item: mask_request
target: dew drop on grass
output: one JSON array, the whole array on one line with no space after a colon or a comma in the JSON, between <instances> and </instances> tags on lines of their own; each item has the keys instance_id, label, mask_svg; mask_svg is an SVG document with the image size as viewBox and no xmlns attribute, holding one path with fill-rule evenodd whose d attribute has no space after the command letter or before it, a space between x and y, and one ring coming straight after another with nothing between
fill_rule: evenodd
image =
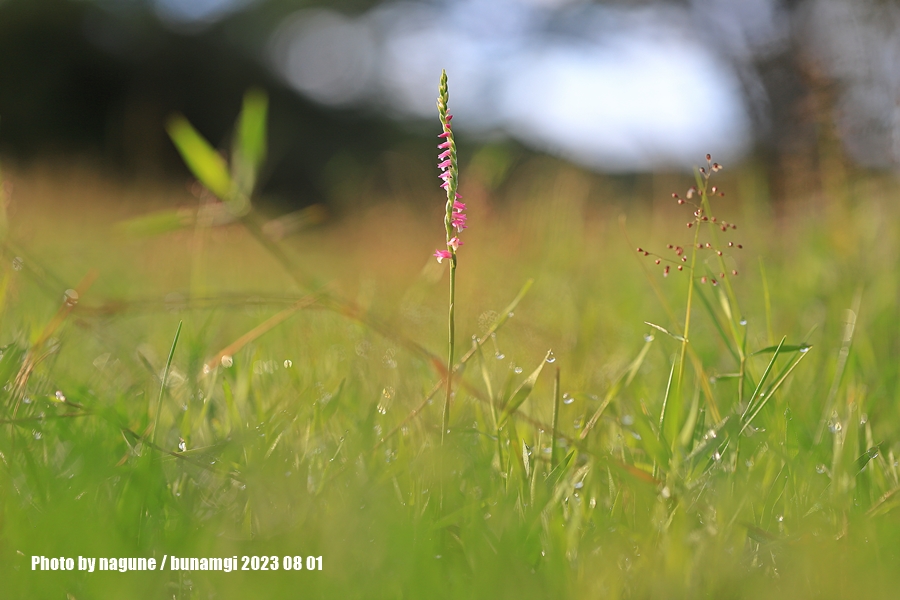
<instances>
[{"instance_id":1,"label":"dew drop on grass","mask_svg":"<svg viewBox=\"0 0 900 600\"><path fill-rule=\"evenodd\" d=\"M574 488L576 489L580 489L583 488L584 484L584 482L583 481L579 481L574 484Z\"/></svg>"},{"instance_id":2,"label":"dew drop on grass","mask_svg":"<svg viewBox=\"0 0 900 600\"><path fill-rule=\"evenodd\" d=\"M18 256L14 258L12 262L12 266L15 271L21 271L24 265L24 261L20 256L19 258Z\"/></svg>"},{"instance_id":3,"label":"dew drop on grass","mask_svg":"<svg viewBox=\"0 0 900 600\"><path fill-rule=\"evenodd\" d=\"M824 474L826 471L826 466L821 463L816 466L816 472L819 474Z\"/></svg>"},{"instance_id":4,"label":"dew drop on grass","mask_svg":"<svg viewBox=\"0 0 900 600\"><path fill-rule=\"evenodd\" d=\"M842 428L842 426L840 422L833 422L829 424L829 430L833 433L837 433L841 432Z\"/></svg>"},{"instance_id":5,"label":"dew drop on grass","mask_svg":"<svg viewBox=\"0 0 900 600\"><path fill-rule=\"evenodd\" d=\"M574 401L574 397L567 393L564 393L562 398L563 402L563 404L569 405L573 403Z\"/></svg>"},{"instance_id":6,"label":"dew drop on grass","mask_svg":"<svg viewBox=\"0 0 900 600\"><path fill-rule=\"evenodd\" d=\"M742 326L746 326L747 324L747 320L742 318L741 320L740 318L739 324Z\"/></svg>"},{"instance_id":7,"label":"dew drop on grass","mask_svg":"<svg viewBox=\"0 0 900 600\"><path fill-rule=\"evenodd\" d=\"M555 355L551 352L546 359L546 362L549 363L553 363L557 360L556 359Z\"/></svg>"},{"instance_id":8,"label":"dew drop on grass","mask_svg":"<svg viewBox=\"0 0 900 600\"><path fill-rule=\"evenodd\" d=\"M645 342L650 342L654 340L655 339L653 335L648 333L649 334L645 334L644 337Z\"/></svg>"},{"instance_id":9,"label":"dew drop on grass","mask_svg":"<svg viewBox=\"0 0 900 600\"><path fill-rule=\"evenodd\" d=\"M799 349L799 352L803 353L807 353L809 351L809 347L808 346L804 346Z\"/></svg>"},{"instance_id":10,"label":"dew drop on grass","mask_svg":"<svg viewBox=\"0 0 900 600\"><path fill-rule=\"evenodd\" d=\"M777 517L777 521L780 523L784 521L784 516L782 515L778 515Z\"/></svg>"},{"instance_id":11,"label":"dew drop on grass","mask_svg":"<svg viewBox=\"0 0 900 600\"><path fill-rule=\"evenodd\" d=\"M286 369L288 369L292 367L293 365L292 361L289 359L285 359L283 363L283 367Z\"/></svg>"},{"instance_id":12,"label":"dew drop on grass","mask_svg":"<svg viewBox=\"0 0 900 600\"><path fill-rule=\"evenodd\" d=\"M206 375L210 373L211 371L211 369L209 365L208 364L204 364L202 370L203 374Z\"/></svg>"},{"instance_id":13,"label":"dew drop on grass","mask_svg":"<svg viewBox=\"0 0 900 600\"><path fill-rule=\"evenodd\" d=\"M523 371L524 370L520 367L516 367L515 366L514 371L517 374L521 374Z\"/></svg>"},{"instance_id":14,"label":"dew drop on grass","mask_svg":"<svg viewBox=\"0 0 900 600\"><path fill-rule=\"evenodd\" d=\"M505 358L505 355L499 351L495 353L495 357L497 360L501 360Z\"/></svg>"},{"instance_id":15,"label":"dew drop on grass","mask_svg":"<svg viewBox=\"0 0 900 600\"><path fill-rule=\"evenodd\" d=\"M626 426L630 426L634 423L634 419L632 415L630 415L626 414L621 417L621 423Z\"/></svg>"},{"instance_id":16,"label":"dew drop on grass","mask_svg":"<svg viewBox=\"0 0 900 600\"><path fill-rule=\"evenodd\" d=\"M223 355L220 360L222 366L226 368L229 368L233 366L233 357L229 355Z\"/></svg>"},{"instance_id":17,"label":"dew drop on grass","mask_svg":"<svg viewBox=\"0 0 900 600\"><path fill-rule=\"evenodd\" d=\"M508 314L508 318L513 318L514 316L514 312L509 312Z\"/></svg>"},{"instance_id":18,"label":"dew drop on grass","mask_svg":"<svg viewBox=\"0 0 900 600\"><path fill-rule=\"evenodd\" d=\"M720 452L716 451L712 456L715 461L720 461L722 456Z\"/></svg>"},{"instance_id":19,"label":"dew drop on grass","mask_svg":"<svg viewBox=\"0 0 900 600\"><path fill-rule=\"evenodd\" d=\"M33 436L35 440L40 440L42 437L42 433L38 431L34 430L33 432Z\"/></svg>"},{"instance_id":20,"label":"dew drop on grass","mask_svg":"<svg viewBox=\"0 0 900 600\"><path fill-rule=\"evenodd\" d=\"M77 304L79 299L79 295L77 291L73 289L67 289L64 294L63 302L68 306L73 307Z\"/></svg>"},{"instance_id":21,"label":"dew drop on grass","mask_svg":"<svg viewBox=\"0 0 900 600\"><path fill-rule=\"evenodd\" d=\"M57 390L55 394L57 401L61 402L65 402L66 398L64 394L59 390Z\"/></svg>"},{"instance_id":22,"label":"dew drop on grass","mask_svg":"<svg viewBox=\"0 0 900 600\"><path fill-rule=\"evenodd\" d=\"M786 407L784 412L784 416L786 420L792 420L792 412L790 408L791 407Z\"/></svg>"},{"instance_id":23,"label":"dew drop on grass","mask_svg":"<svg viewBox=\"0 0 900 600\"><path fill-rule=\"evenodd\" d=\"M862 413L860 417L860 425L864 425L867 423L868 419L868 415L866 413Z\"/></svg>"}]
</instances>

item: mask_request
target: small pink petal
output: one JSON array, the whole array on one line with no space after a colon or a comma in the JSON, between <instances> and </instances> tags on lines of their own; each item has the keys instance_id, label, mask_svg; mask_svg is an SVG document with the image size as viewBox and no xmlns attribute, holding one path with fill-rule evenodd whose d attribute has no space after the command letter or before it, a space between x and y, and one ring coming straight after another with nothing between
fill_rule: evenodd
<instances>
[{"instance_id":1,"label":"small pink petal","mask_svg":"<svg viewBox=\"0 0 900 600\"><path fill-rule=\"evenodd\" d=\"M448 123L453 119L453 115L452 114L448 114L446 118L446 120Z\"/></svg>"},{"instance_id":2,"label":"small pink petal","mask_svg":"<svg viewBox=\"0 0 900 600\"><path fill-rule=\"evenodd\" d=\"M448 141L442 143L437 146L438 149L444 149L449 148L451 147L451 143Z\"/></svg>"},{"instance_id":3,"label":"small pink petal","mask_svg":"<svg viewBox=\"0 0 900 600\"><path fill-rule=\"evenodd\" d=\"M449 168L452 164L452 159L448 159L436 165L441 169L445 169Z\"/></svg>"},{"instance_id":4,"label":"small pink petal","mask_svg":"<svg viewBox=\"0 0 900 600\"><path fill-rule=\"evenodd\" d=\"M451 133L448 131L444 131L443 133L438 135L439 138L446 138L450 137Z\"/></svg>"},{"instance_id":5,"label":"small pink petal","mask_svg":"<svg viewBox=\"0 0 900 600\"><path fill-rule=\"evenodd\" d=\"M463 242L457 237L452 237L448 243L449 246L453 248L454 251L458 250L459 246L463 246Z\"/></svg>"},{"instance_id":6,"label":"small pink petal","mask_svg":"<svg viewBox=\"0 0 900 600\"><path fill-rule=\"evenodd\" d=\"M449 182L448 181L444 181L440 186L441 188L446 190L449 186Z\"/></svg>"},{"instance_id":7,"label":"small pink petal","mask_svg":"<svg viewBox=\"0 0 900 600\"><path fill-rule=\"evenodd\" d=\"M448 149L438 155L438 159L441 160L448 158L452 153L452 152L453 151Z\"/></svg>"},{"instance_id":8,"label":"small pink petal","mask_svg":"<svg viewBox=\"0 0 900 600\"><path fill-rule=\"evenodd\" d=\"M438 262L441 263L443 259L448 259L452 257L452 253L447 250L436 250L433 256L436 257Z\"/></svg>"},{"instance_id":9,"label":"small pink petal","mask_svg":"<svg viewBox=\"0 0 900 600\"><path fill-rule=\"evenodd\" d=\"M461 199L462 197L461 193L455 192L455 198L457 199Z\"/></svg>"},{"instance_id":10,"label":"small pink petal","mask_svg":"<svg viewBox=\"0 0 900 600\"><path fill-rule=\"evenodd\" d=\"M466 209L466 205L465 204L458 201L454 201L453 206L453 207L456 211L460 212Z\"/></svg>"},{"instance_id":11,"label":"small pink petal","mask_svg":"<svg viewBox=\"0 0 900 600\"><path fill-rule=\"evenodd\" d=\"M467 227L466 220L466 216L462 213L454 213L451 219L451 225L456 228L460 232Z\"/></svg>"},{"instance_id":12,"label":"small pink petal","mask_svg":"<svg viewBox=\"0 0 900 600\"><path fill-rule=\"evenodd\" d=\"M451 171L443 171L438 177L446 181L450 179L452 175Z\"/></svg>"}]
</instances>

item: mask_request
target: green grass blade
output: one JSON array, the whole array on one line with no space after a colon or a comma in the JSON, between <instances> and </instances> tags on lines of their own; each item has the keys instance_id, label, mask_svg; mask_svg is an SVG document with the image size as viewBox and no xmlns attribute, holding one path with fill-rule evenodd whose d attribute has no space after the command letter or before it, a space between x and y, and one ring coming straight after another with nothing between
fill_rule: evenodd
<instances>
[{"instance_id":1,"label":"green grass blade","mask_svg":"<svg viewBox=\"0 0 900 600\"><path fill-rule=\"evenodd\" d=\"M667 335L680 342L684 342L685 338L683 336L671 332L661 326L645 321L644 323L661 332Z\"/></svg>"},{"instance_id":2,"label":"green grass blade","mask_svg":"<svg viewBox=\"0 0 900 600\"><path fill-rule=\"evenodd\" d=\"M161 410L162 400L164 395L169 374L174 354L182 328L183 321L179 321L176 331L167 359L160 385L160 389L157 401L156 412L153 430L151 438L151 442L155 445Z\"/></svg>"},{"instance_id":3,"label":"green grass blade","mask_svg":"<svg viewBox=\"0 0 900 600\"><path fill-rule=\"evenodd\" d=\"M240 116L239 129L240 151L243 157L254 170L258 170L266 157L267 133L266 129L268 106L268 97L261 89L251 89L245 95L243 101L243 108Z\"/></svg>"},{"instance_id":4,"label":"green grass blade","mask_svg":"<svg viewBox=\"0 0 900 600\"><path fill-rule=\"evenodd\" d=\"M227 200L231 189L231 180L226 162L222 157L196 130L182 115L174 115L169 120L166 128L175 145L188 167L201 183L221 200Z\"/></svg>"},{"instance_id":5,"label":"green grass blade","mask_svg":"<svg viewBox=\"0 0 900 600\"><path fill-rule=\"evenodd\" d=\"M677 359L673 359L667 383L660 413L659 426L659 431L666 435L667 439L675 440L673 431L677 431L677 416L673 417L672 413L679 412L677 407L669 408L670 399L672 394L672 386ZM676 390L676 394L680 393Z\"/></svg>"},{"instance_id":6,"label":"green grass blade","mask_svg":"<svg viewBox=\"0 0 900 600\"><path fill-rule=\"evenodd\" d=\"M738 353L733 346L719 320L711 303L701 288L698 285L694 290L702 304L729 352L733 356L736 361L740 360Z\"/></svg>"},{"instance_id":7,"label":"green grass blade","mask_svg":"<svg viewBox=\"0 0 900 600\"><path fill-rule=\"evenodd\" d=\"M551 446L550 467L551 471L555 468L557 460L557 438L559 418L560 396L560 369L558 366L555 370L553 398L554 400L551 427Z\"/></svg>"},{"instance_id":8,"label":"green grass blade","mask_svg":"<svg viewBox=\"0 0 900 600\"><path fill-rule=\"evenodd\" d=\"M779 345L769 346L753 352L750 356L755 356L763 354L773 353L777 350L782 353L805 352L813 346L810 344L803 343L798 345Z\"/></svg>"},{"instance_id":9,"label":"green grass blade","mask_svg":"<svg viewBox=\"0 0 900 600\"><path fill-rule=\"evenodd\" d=\"M786 335L773 353L773 355L748 402L747 409L742 416L742 425L740 433L744 431L752 419L759 411L768 400L770 395L768 395L760 402L760 406L751 413L751 409L754 408L753 404L760 393L767 379L784 343ZM746 417L750 414L749 418Z\"/></svg>"},{"instance_id":10,"label":"green grass blade","mask_svg":"<svg viewBox=\"0 0 900 600\"><path fill-rule=\"evenodd\" d=\"M766 321L767 340L770 344L774 343L773 328L772 330L771 301L767 276L762 256L759 257L760 269L764 298Z\"/></svg>"},{"instance_id":11,"label":"green grass blade","mask_svg":"<svg viewBox=\"0 0 900 600\"><path fill-rule=\"evenodd\" d=\"M665 438L661 432L655 432L652 426L648 415L642 410L636 409L634 412L634 421L633 426L635 431L640 437L638 444L659 467L664 468L668 467L670 456L670 452Z\"/></svg>"},{"instance_id":12,"label":"green grass blade","mask_svg":"<svg viewBox=\"0 0 900 600\"><path fill-rule=\"evenodd\" d=\"M509 416L519 408L530 395L536 382L542 371L545 365L552 356L552 349L546 355L539 365L513 393L510 399L505 405L500 417L499 422L504 423Z\"/></svg>"}]
</instances>

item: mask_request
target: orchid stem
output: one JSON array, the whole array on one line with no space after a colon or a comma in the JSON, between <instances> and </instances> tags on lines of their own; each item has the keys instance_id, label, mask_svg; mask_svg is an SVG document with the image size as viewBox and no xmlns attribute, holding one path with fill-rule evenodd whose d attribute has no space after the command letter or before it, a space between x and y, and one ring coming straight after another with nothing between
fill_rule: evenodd
<instances>
[{"instance_id":1,"label":"orchid stem","mask_svg":"<svg viewBox=\"0 0 900 600\"><path fill-rule=\"evenodd\" d=\"M447 371L447 383L445 400L442 419L442 430L441 434L442 444L445 435L449 432L449 426L450 406L452 391L452 378L454 361L455 345L455 298L456 276L456 265L457 261L454 253L450 260L450 296L448 325L449 333L449 345Z\"/></svg>"}]
</instances>

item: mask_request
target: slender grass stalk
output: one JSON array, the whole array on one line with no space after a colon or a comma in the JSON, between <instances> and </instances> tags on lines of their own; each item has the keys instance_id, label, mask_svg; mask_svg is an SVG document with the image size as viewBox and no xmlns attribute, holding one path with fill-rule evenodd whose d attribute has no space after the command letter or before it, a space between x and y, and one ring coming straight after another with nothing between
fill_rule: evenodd
<instances>
[{"instance_id":1,"label":"slender grass stalk","mask_svg":"<svg viewBox=\"0 0 900 600\"><path fill-rule=\"evenodd\" d=\"M686 302L685 316L678 370L676 393L681 397L683 385L684 366L687 348L689 342L691 315L694 285L694 278L697 255L697 247L699 239L699 226L695 228L690 263L690 275L688 283L687 304ZM705 197L706 191L705 186L700 193ZM692 223L689 225L697 225L697 223Z\"/></svg>"}]
</instances>

